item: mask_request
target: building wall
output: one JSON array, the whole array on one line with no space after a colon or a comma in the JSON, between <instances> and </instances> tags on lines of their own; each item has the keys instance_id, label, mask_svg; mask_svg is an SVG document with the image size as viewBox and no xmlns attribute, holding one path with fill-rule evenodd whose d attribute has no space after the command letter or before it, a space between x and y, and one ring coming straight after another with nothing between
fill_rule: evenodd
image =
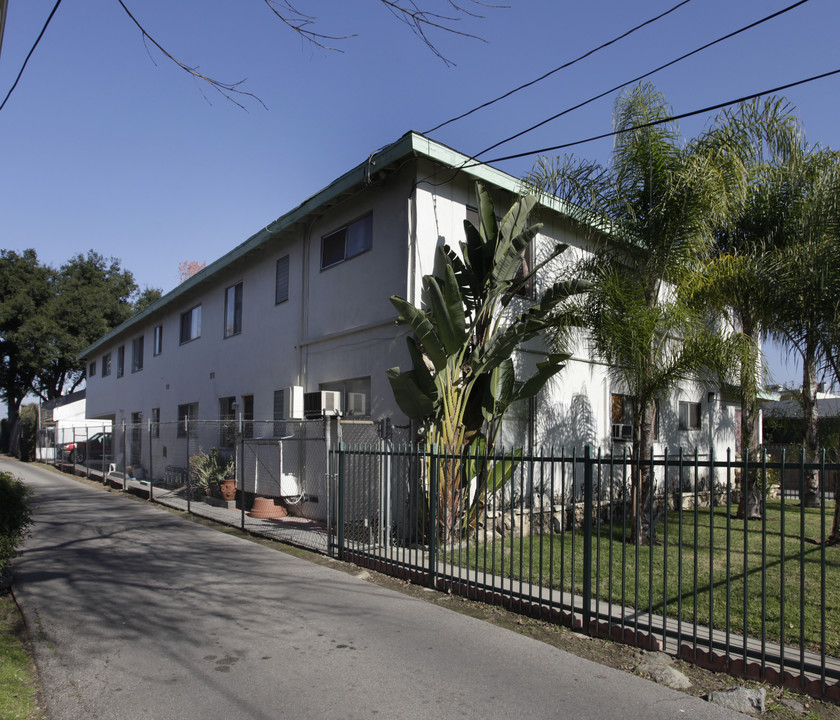
<instances>
[{"instance_id":1,"label":"building wall","mask_svg":"<svg viewBox=\"0 0 840 720\"><path fill-rule=\"evenodd\" d=\"M369 379L369 406L373 419L392 418L398 425L406 422L393 399L385 370L409 364L405 341L406 329L395 326L396 313L388 298L395 294L420 303L422 275L433 271L437 248L445 243L458 248L469 206L476 207L475 186L466 175L442 169L423 159L406 164L383 184L369 186L271 240L254 253L229 265L218 280L198 285L193 292L175 299L127 336L119 338L93 356L100 370L87 384L88 417L130 422L139 413L145 421L159 408L161 423L176 422L179 406L198 402L200 418L218 419L220 398L235 397L241 409L243 396L253 396L255 420L273 420L275 391L294 384L313 392L325 384ZM611 449L611 398L617 389L604 365L593 357L584 332L571 345L572 359L534 401L505 437L513 442L517 437L543 447L577 447L588 444ZM712 438L721 457L727 445L734 446L734 410L717 400L709 404L707 387L690 384L661 404L659 453L667 447L705 448ZM538 261L559 241L571 246L537 282L545 284L568 263L587 253L587 244L560 216L540 210L544 226L536 242L535 256ZM322 240L338 229L371 215L372 248L327 268L321 268ZM242 282L242 325L240 334L224 338L225 289ZM183 344L179 342L181 314L201 305L201 336ZM701 428L679 430L679 400L701 403ZM524 380L543 356L537 340L515 358L519 379ZM289 299L275 305L276 263L289 256ZM144 336L143 370L131 372L132 339ZM492 190L498 215L504 214L514 199L511 192ZM153 334L156 325L163 327L163 351L153 356ZM117 348L125 345L125 375L117 378ZM101 377L102 353L111 352L111 375ZM169 456L154 462L159 466L175 461Z\"/></svg>"}]
</instances>

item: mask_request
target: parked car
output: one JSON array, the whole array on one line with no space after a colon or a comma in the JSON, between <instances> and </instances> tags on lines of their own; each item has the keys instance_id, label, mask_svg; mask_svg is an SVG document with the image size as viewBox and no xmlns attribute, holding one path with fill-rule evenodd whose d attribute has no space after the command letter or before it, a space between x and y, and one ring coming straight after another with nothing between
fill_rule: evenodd
<instances>
[{"instance_id":1,"label":"parked car","mask_svg":"<svg viewBox=\"0 0 840 720\"><path fill-rule=\"evenodd\" d=\"M62 463L71 464L83 464L87 461L110 459L112 452L112 434L108 432L99 432L86 439L62 444L59 448L60 459Z\"/></svg>"}]
</instances>

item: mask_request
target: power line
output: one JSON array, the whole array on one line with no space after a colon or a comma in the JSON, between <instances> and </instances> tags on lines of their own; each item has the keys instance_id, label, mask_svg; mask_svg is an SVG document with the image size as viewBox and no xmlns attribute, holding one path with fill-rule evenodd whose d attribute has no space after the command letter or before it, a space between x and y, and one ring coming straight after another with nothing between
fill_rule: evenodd
<instances>
[{"instance_id":1,"label":"power line","mask_svg":"<svg viewBox=\"0 0 840 720\"><path fill-rule=\"evenodd\" d=\"M704 50L788 12L810 0L798 0L798 1L774 13L721 37L693 50L650 71L622 83L584 101L566 109L534 125L488 147L473 156L477 158L489 151L520 137L568 113L578 109L626 86L637 82Z\"/></svg>"},{"instance_id":2,"label":"power line","mask_svg":"<svg viewBox=\"0 0 840 720\"><path fill-rule=\"evenodd\" d=\"M474 158L470 158L475 162L463 164L462 168L472 167L483 164L495 163L534 155L543 154L634 131L714 111L760 97L774 94L787 89L835 75L840 74L840 68L804 79L786 84L700 109L671 116L631 127L613 131L595 136L546 148L519 153L484 161L479 161Z\"/></svg>"},{"instance_id":3,"label":"power line","mask_svg":"<svg viewBox=\"0 0 840 720\"><path fill-rule=\"evenodd\" d=\"M0 106L0 110L1 112L10 96L16 87L29 60L45 32L50 22L57 10L62 0L57 0L43 27L29 52L28 53L20 70L14 82Z\"/></svg>"},{"instance_id":4,"label":"power line","mask_svg":"<svg viewBox=\"0 0 840 720\"><path fill-rule=\"evenodd\" d=\"M429 134L436 131L445 126L470 115L510 96L539 82L560 71L569 67L599 51L627 37L636 31L666 16L692 0L683 0L668 10L628 30L622 34L572 60L567 62L535 79L461 114L446 121L428 130L424 134Z\"/></svg>"}]
</instances>

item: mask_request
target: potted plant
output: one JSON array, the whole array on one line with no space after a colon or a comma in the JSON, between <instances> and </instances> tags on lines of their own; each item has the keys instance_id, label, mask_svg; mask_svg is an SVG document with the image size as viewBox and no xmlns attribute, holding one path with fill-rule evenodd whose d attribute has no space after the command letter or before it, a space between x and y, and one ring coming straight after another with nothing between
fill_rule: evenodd
<instances>
[{"instance_id":1,"label":"potted plant","mask_svg":"<svg viewBox=\"0 0 840 720\"><path fill-rule=\"evenodd\" d=\"M226 458L218 454L217 448L213 447L209 453L200 453L190 458L190 471L194 492L199 495L221 497L226 500L232 500L235 496L235 460Z\"/></svg>"}]
</instances>

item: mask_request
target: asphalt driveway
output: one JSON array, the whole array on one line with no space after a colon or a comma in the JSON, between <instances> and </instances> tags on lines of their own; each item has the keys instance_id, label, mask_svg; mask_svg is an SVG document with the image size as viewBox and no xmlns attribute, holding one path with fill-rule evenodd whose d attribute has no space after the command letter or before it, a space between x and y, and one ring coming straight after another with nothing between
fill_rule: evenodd
<instances>
[{"instance_id":1,"label":"asphalt driveway","mask_svg":"<svg viewBox=\"0 0 840 720\"><path fill-rule=\"evenodd\" d=\"M587 661L509 631L382 588L358 578L185 520L163 509L88 486L49 470L0 458L0 469L16 474L36 491L36 526L15 566L15 593L32 632L52 720L226 719L327 718L627 718L740 718L744 717L628 674Z\"/></svg>"}]
</instances>

